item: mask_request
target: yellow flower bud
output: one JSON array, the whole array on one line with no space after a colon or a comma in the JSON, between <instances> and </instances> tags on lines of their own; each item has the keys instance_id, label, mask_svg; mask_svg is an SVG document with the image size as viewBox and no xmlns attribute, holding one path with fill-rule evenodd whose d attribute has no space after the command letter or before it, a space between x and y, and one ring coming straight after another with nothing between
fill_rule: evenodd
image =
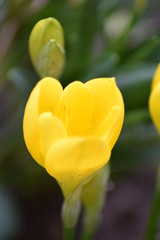
<instances>
[{"instance_id":1,"label":"yellow flower bud","mask_svg":"<svg viewBox=\"0 0 160 240\"><path fill-rule=\"evenodd\" d=\"M122 96L117 86L114 78L101 78L91 80L84 84L79 81L72 82L63 90L60 82L53 78L48 77L39 81L33 90L29 98L25 109L23 125L24 137L27 147L34 159L47 170L49 174L55 178L59 184L63 192L65 198L71 196L76 189L83 184L109 161L112 149L119 136L122 127L124 116L124 105Z\"/></svg>"},{"instance_id":2,"label":"yellow flower bud","mask_svg":"<svg viewBox=\"0 0 160 240\"><path fill-rule=\"evenodd\" d=\"M151 91L149 99L149 108L151 117L159 133L160 133L160 64L159 64L156 70L152 83Z\"/></svg>"},{"instance_id":3,"label":"yellow flower bud","mask_svg":"<svg viewBox=\"0 0 160 240\"><path fill-rule=\"evenodd\" d=\"M65 60L64 41L63 30L59 22L55 19L50 17L51 18L44 19L39 21L34 27L31 33L29 40L29 50L31 59L34 66L36 70L40 77L44 77L48 76L53 77L59 77L63 71Z\"/></svg>"}]
</instances>

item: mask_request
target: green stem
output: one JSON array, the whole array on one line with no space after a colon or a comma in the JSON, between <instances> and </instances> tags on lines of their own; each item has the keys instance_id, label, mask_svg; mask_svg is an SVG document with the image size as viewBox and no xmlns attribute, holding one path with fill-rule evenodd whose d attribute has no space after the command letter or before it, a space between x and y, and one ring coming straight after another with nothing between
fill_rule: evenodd
<instances>
[{"instance_id":1,"label":"green stem","mask_svg":"<svg viewBox=\"0 0 160 240\"><path fill-rule=\"evenodd\" d=\"M84 208L83 219L83 225L81 237L81 240L90 240L92 239L100 224L102 219L102 210L105 203L106 197L106 185L108 181L110 172L110 168L109 165L107 165L104 167L96 173L88 183L83 187L82 194L82 200Z\"/></svg>"},{"instance_id":2,"label":"green stem","mask_svg":"<svg viewBox=\"0 0 160 240\"><path fill-rule=\"evenodd\" d=\"M126 42L129 34L134 25L137 20L137 15L133 9L132 13L131 18L128 23L128 24L124 30L116 40L112 43L110 47L112 51L116 52L120 54L122 54L123 53L125 48L126 48Z\"/></svg>"},{"instance_id":3,"label":"green stem","mask_svg":"<svg viewBox=\"0 0 160 240\"><path fill-rule=\"evenodd\" d=\"M81 208L80 196L81 192L81 187L79 187L71 194L73 195L68 196L64 201L62 208L62 213L61 211L62 216L63 228L63 240L74 240L75 238L75 234L74 236L75 230L75 229L79 216Z\"/></svg>"},{"instance_id":4,"label":"green stem","mask_svg":"<svg viewBox=\"0 0 160 240\"><path fill-rule=\"evenodd\" d=\"M154 239L156 231L158 219L159 219L160 207L160 165L158 168L157 176L156 185L152 207L148 223L145 237L145 240L149 240Z\"/></svg>"},{"instance_id":5,"label":"green stem","mask_svg":"<svg viewBox=\"0 0 160 240\"><path fill-rule=\"evenodd\" d=\"M74 240L75 239L74 234L74 228L65 228L64 226L64 228L63 232L64 230L63 235L63 240Z\"/></svg>"},{"instance_id":6,"label":"green stem","mask_svg":"<svg viewBox=\"0 0 160 240\"><path fill-rule=\"evenodd\" d=\"M84 232L83 231L80 239L81 240L92 240L93 238L93 237L90 233Z\"/></svg>"},{"instance_id":7,"label":"green stem","mask_svg":"<svg viewBox=\"0 0 160 240\"><path fill-rule=\"evenodd\" d=\"M102 207L98 206L98 208L97 209L95 205L95 207L93 210L92 208L90 209L89 207L84 209L83 220L83 226L81 236L81 240L92 240L94 235L99 227L100 224L102 219ZM104 203L103 204L104 206Z\"/></svg>"},{"instance_id":8,"label":"green stem","mask_svg":"<svg viewBox=\"0 0 160 240\"><path fill-rule=\"evenodd\" d=\"M79 50L79 58L80 56L83 60L82 64L84 65L82 66L86 66L86 64L87 64L92 52L92 44L94 35L98 28L98 13L97 8L99 0L86 0L84 6L84 13L81 24L80 34L81 38ZM85 25L85 29L84 27ZM86 30L87 28L87 32Z\"/></svg>"}]
</instances>

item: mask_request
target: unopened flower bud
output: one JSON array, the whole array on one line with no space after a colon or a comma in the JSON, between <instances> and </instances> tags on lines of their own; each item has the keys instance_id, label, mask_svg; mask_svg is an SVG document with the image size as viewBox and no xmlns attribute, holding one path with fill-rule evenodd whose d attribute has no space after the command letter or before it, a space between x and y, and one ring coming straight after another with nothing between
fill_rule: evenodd
<instances>
[{"instance_id":1,"label":"unopened flower bud","mask_svg":"<svg viewBox=\"0 0 160 240\"><path fill-rule=\"evenodd\" d=\"M40 20L34 27L31 33L29 41L29 50L31 59L34 66L36 70L40 77L47 77L45 76L54 77L59 77L61 74L63 70L65 61L64 38L63 34L63 30L60 24L56 19L52 18L48 18L46 19Z\"/></svg>"}]
</instances>

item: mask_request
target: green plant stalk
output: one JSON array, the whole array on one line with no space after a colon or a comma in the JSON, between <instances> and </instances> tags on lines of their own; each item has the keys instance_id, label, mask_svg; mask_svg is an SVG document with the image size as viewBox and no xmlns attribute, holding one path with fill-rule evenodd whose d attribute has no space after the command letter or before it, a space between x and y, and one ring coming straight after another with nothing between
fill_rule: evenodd
<instances>
[{"instance_id":1,"label":"green plant stalk","mask_svg":"<svg viewBox=\"0 0 160 240\"><path fill-rule=\"evenodd\" d=\"M74 228L65 228L64 226L63 231L63 240L74 240L75 238L74 231L75 233Z\"/></svg>"},{"instance_id":2,"label":"green plant stalk","mask_svg":"<svg viewBox=\"0 0 160 240\"><path fill-rule=\"evenodd\" d=\"M129 34L138 20L139 20L139 18L142 14L145 9L146 5L145 3L144 6L140 4L140 2L141 1L137 1L137 3L139 2L140 5L138 6L136 3L132 8L132 9L130 21L128 21L128 24L124 30L116 40L113 44L112 46L111 44L111 49L120 54L121 55L122 55L124 51L125 53L126 44L128 37Z\"/></svg>"},{"instance_id":3,"label":"green plant stalk","mask_svg":"<svg viewBox=\"0 0 160 240\"><path fill-rule=\"evenodd\" d=\"M90 233L84 232L83 232L81 237L80 240L92 240L93 238L93 237Z\"/></svg>"},{"instance_id":4,"label":"green plant stalk","mask_svg":"<svg viewBox=\"0 0 160 240\"><path fill-rule=\"evenodd\" d=\"M86 2L85 0L84 10L84 14L82 20L81 28L80 30L81 40L79 50L79 55L83 60L82 64L85 66L90 57L90 56L92 52L92 44L93 38L97 29L98 29L98 13L97 8L98 4L98 0L87 0ZM86 26L85 28L83 27ZM87 32L86 30L87 28ZM83 48L83 52L82 50Z\"/></svg>"},{"instance_id":5,"label":"green plant stalk","mask_svg":"<svg viewBox=\"0 0 160 240\"><path fill-rule=\"evenodd\" d=\"M145 237L144 239L147 240L155 239L155 235L157 226L158 218L159 220L160 208L160 165L159 165L157 174L156 185L154 196L154 197L153 201L150 215L149 220L147 226Z\"/></svg>"},{"instance_id":6,"label":"green plant stalk","mask_svg":"<svg viewBox=\"0 0 160 240\"><path fill-rule=\"evenodd\" d=\"M85 185L82 190L82 202L84 207L83 222L83 227L81 236L81 240L90 240L92 239L100 224L102 219L102 210L104 206L106 198L106 186L109 178L110 172L110 167L108 163L106 166L105 166L96 173L88 184Z\"/></svg>"},{"instance_id":7,"label":"green plant stalk","mask_svg":"<svg viewBox=\"0 0 160 240\"><path fill-rule=\"evenodd\" d=\"M62 206L61 217L62 217L63 227L63 240L74 240L75 238L75 233L74 235L76 225L78 221L79 216L81 208L81 203L80 199L81 191L81 186L79 186L70 196L66 197Z\"/></svg>"},{"instance_id":8,"label":"green plant stalk","mask_svg":"<svg viewBox=\"0 0 160 240\"><path fill-rule=\"evenodd\" d=\"M124 30L120 35L115 41L115 42L112 43L114 44L111 44L111 50L117 53L122 54L125 48L126 43L128 35L133 27L137 20L137 15L134 10L133 13L132 13L130 21L129 20L128 24Z\"/></svg>"},{"instance_id":9,"label":"green plant stalk","mask_svg":"<svg viewBox=\"0 0 160 240\"><path fill-rule=\"evenodd\" d=\"M81 237L80 239L83 240L92 240L94 236L94 235L98 228L101 222L102 218L102 207L97 208L99 209L85 209L85 210L83 218L83 227ZM93 226L93 228L90 228L88 224L90 222L92 222ZM103 204L104 206L104 203Z\"/></svg>"}]
</instances>

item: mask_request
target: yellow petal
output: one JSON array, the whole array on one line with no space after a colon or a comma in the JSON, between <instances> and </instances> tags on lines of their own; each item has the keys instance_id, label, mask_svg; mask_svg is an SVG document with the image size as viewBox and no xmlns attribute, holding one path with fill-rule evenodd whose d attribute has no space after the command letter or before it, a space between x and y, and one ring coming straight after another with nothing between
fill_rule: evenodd
<instances>
[{"instance_id":1,"label":"yellow petal","mask_svg":"<svg viewBox=\"0 0 160 240\"><path fill-rule=\"evenodd\" d=\"M44 111L51 111L54 113L53 114L57 111L57 107L59 102L60 97L63 91L61 84L55 79L53 78L45 78L40 81L37 84L34 88L30 96L26 105L24 116L23 125L24 137L26 144L27 147L32 156L39 164L43 166L44 159L40 153L40 148L39 143L40 143L38 126L38 122L39 114Z\"/></svg>"},{"instance_id":2,"label":"yellow petal","mask_svg":"<svg viewBox=\"0 0 160 240\"><path fill-rule=\"evenodd\" d=\"M149 100L149 108L151 116L152 119L159 133L160 133L160 83L158 83L154 88L151 93Z\"/></svg>"},{"instance_id":3,"label":"yellow petal","mask_svg":"<svg viewBox=\"0 0 160 240\"><path fill-rule=\"evenodd\" d=\"M50 146L60 139L67 137L67 133L63 123L58 117L54 116L53 115L51 112L44 112L46 113L42 113L39 117L39 127L40 145L41 153L45 160L45 157L47 153Z\"/></svg>"},{"instance_id":4,"label":"yellow petal","mask_svg":"<svg viewBox=\"0 0 160 240\"><path fill-rule=\"evenodd\" d=\"M39 142L38 123L38 103L40 88L40 84L38 83L35 87L31 93L25 108L23 123L23 127L24 139L27 147L30 153L35 160L41 165L42 165L41 158L40 159Z\"/></svg>"},{"instance_id":5,"label":"yellow petal","mask_svg":"<svg viewBox=\"0 0 160 240\"><path fill-rule=\"evenodd\" d=\"M92 94L89 89L86 88L84 84L78 81L75 81L67 86L64 90L61 100L59 110L59 116L62 118L66 125L69 135L74 135L81 136L86 134L91 121L93 109L93 98Z\"/></svg>"},{"instance_id":6,"label":"yellow petal","mask_svg":"<svg viewBox=\"0 0 160 240\"><path fill-rule=\"evenodd\" d=\"M120 91L117 86L114 78L99 78L88 81L85 85L92 91L94 98L94 106L92 122L92 126L91 133L95 131L95 129L99 127L101 123L105 120L113 107L116 106L120 107L121 110L122 108L122 116L124 113L124 105L122 96Z\"/></svg>"},{"instance_id":7,"label":"yellow petal","mask_svg":"<svg viewBox=\"0 0 160 240\"><path fill-rule=\"evenodd\" d=\"M159 83L160 83L160 64L158 64L158 66L155 72L154 77L152 83L152 91L154 87Z\"/></svg>"},{"instance_id":8,"label":"yellow petal","mask_svg":"<svg viewBox=\"0 0 160 240\"><path fill-rule=\"evenodd\" d=\"M47 78L43 78L40 82L40 86L39 103L39 113L46 112L51 112L56 115L57 109L61 95L63 91L63 89L59 81L55 79L50 77L45 77Z\"/></svg>"},{"instance_id":9,"label":"yellow petal","mask_svg":"<svg viewBox=\"0 0 160 240\"><path fill-rule=\"evenodd\" d=\"M91 137L86 138L80 137L70 137L72 138L67 138L59 141L52 145L46 157L45 166L48 173L56 179L61 187L62 190L65 197L67 197L82 183L90 176L102 167L108 162L111 153L109 148L106 142L99 138Z\"/></svg>"},{"instance_id":10,"label":"yellow petal","mask_svg":"<svg viewBox=\"0 0 160 240\"><path fill-rule=\"evenodd\" d=\"M122 109L120 107L116 106L114 106L109 113L106 118L102 123L98 129L96 129L95 135L102 136L108 143L111 149L112 149L117 140L121 130L123 122L124 117L124 113Z\"/></svg>"}]
</instances>

